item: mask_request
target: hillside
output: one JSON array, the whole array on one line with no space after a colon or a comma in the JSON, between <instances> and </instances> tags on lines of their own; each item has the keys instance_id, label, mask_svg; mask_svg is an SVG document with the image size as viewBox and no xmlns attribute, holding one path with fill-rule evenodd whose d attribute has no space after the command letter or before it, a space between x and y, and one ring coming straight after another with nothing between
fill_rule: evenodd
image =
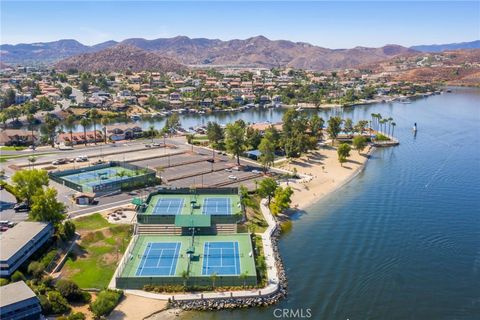
<instances>
[{"instance_id":1,"label":"hillside","mask_svg":"<svg viewBox=\"0 0 480 320\"><path fill-rule=\"evenodd\" d=\"M281 40L270 40L262 36L253 37L243 40L232 40L226 41L202 38L192 39L182 36L149 40L138 38L123 40L121 44L132 46L167 57L172 58L184 64L191 65L224 65L266 67L289 67L320 70L355 67L360 64L370 63L384 60L401 54L412 53L416 51L397 45L389 45L379 48L358 47L351 49L328 49L306 43ZM75 55L95 52L115 46L118 42L110 41L93 46L85 46L74 40L62 40L57 42L16 45L1 45L2 61L6 63L19 63L35 61L40 62L52 62Z\"/></svg>"},{"instance_id":2,"label":"hillside","mask_svg":"<svg viewBox=\"0 0 480 320\"><path fill-rule=\"evenodd\" d=\"M423 52L439 52L455 50L466 49L480 49L480 40L476 40L476 41L457 43L444 44L422 45L415 46L409 47L412 49Z\"/></svg>"},{"instance_id":3,"label":"hillside","mask_svg":"<svg viewBox=\"0 0 480 320\"><path fill-rule=\"evenodd\" d=\"M86 53L65 59L55 64L55 67L60 70L75 69L82 71L101 71L105 72L114 71L125 71L129 70L135 72L146 70L151 71L167 72L174 71L180 71L187 68L172 58L165 57L155 53L150 52L128 45L120 44L94 53Z\"/></svg>"}]
</instances>

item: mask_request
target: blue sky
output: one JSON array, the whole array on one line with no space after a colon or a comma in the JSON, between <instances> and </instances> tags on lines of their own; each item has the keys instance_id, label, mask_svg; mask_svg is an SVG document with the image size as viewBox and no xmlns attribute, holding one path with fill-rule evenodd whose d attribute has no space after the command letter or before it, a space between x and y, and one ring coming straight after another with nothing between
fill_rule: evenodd
<instances>
[{"instance_id":1,"label":"blue sky","mask_svg":"<svg viewBox=\"0 0 480 320\"><path fill-rule=\"evenodd\" d=\"M455 1L406 1L402 2L384 1L290 2L237 2L231 1L221 2L179 1L175 2L155 1L140 2L86 1L81 2L69 1L9 1L1 0L1 44L10 44L73 39L89 45L112 39L117 41L133 37L150 39L183 35L194 37L216 38L224 40L243 39L261 34L271 39L282 39L307 42L330 48L347 48L357 46L380 46L393 43L407 46L422 44L459 42L480 39L480 0L467 2Z\"/></svg>"}]
</instances>

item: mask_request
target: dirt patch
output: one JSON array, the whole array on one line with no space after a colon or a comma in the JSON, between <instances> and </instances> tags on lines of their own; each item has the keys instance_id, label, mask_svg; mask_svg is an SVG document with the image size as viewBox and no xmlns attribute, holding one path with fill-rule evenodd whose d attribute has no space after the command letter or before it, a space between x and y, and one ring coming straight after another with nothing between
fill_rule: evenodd
<instances>
[{"instance_id":1,"label":"dirt patch","mask_svg":"<svg viewBox=\"0 0 480 320\"><path fill-rule=\"evenodd\" d=\"M110 315L107 319L114 320L126 319L139 320L144 319L148 317L165 309L167 305L166 301L141 297L139 296L126 294L120 303Z\"/></svg>"}]
</instances>

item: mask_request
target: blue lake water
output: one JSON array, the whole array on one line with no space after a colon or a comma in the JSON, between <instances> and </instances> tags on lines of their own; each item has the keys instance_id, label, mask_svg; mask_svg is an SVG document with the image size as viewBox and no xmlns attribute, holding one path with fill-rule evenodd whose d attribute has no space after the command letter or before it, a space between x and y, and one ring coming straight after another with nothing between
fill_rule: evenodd
<instances>
[{"instance_id":1,"label":"blue lake water","mask_svg":"<svg viewBox=\"0 0 480 320\"><path fill-rule=\"evenodd\" d=\"M305 316L309 308L313 319L480 319L480 90L455 88L453 92L418 100L410 104L381 104L343 110L344 116L369 119L372 112L393 117L397 124L395 135L402 141L400 146L376 151L363 172L340 190L307 209L305 213L296 215L292 230L281 237L280 248L289 281L289 296L273 307L219 312L191 312L182 314L181 319L275 319L274 310L278 308L302 309ZM411 130L414 122L418 123L418 131L415 136Z\"/></svg>"}]
</instances>

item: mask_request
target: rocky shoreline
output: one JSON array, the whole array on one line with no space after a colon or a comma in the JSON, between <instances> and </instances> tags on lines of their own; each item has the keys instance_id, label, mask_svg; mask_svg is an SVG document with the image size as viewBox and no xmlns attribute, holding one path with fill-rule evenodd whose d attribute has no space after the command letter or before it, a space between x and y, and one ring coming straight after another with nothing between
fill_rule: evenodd
<instances>
[{"instance_id":1,"label":"rocky shoreline","mask_svg":"<svg viewBox=\"0 0 480 320\"><path fill-rule=\"evenodd\" d=\"M277 223L277 227L271 237L272 243L272 247L275 257L275 263L277 268L279 281L279 287L276 292L268 296L248 297L243 298L239 297L232 298L192 300L185 301L169 300L168 308L173 308L185 311L206 311L228 309L245 308L267 306L275 304L287 296L287 280L283 265L278 248L278 244L280 233L280 229Z\"/></svg>"}]
</instances>

